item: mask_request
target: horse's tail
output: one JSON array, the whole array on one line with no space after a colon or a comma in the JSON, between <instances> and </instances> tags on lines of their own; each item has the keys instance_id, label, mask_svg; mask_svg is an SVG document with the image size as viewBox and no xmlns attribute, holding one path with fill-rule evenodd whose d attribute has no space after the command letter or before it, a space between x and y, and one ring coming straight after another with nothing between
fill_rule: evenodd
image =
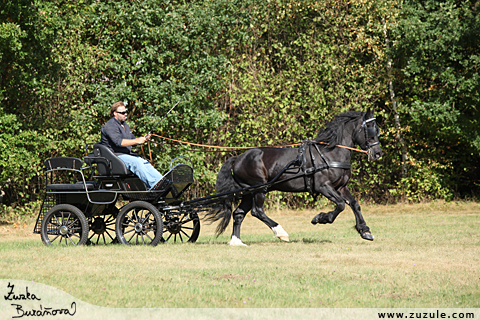
<instances>
[{"instance_id":1,"label":"horse's tail","mask_svg":"<svg viewBox=\"0 0 480 320\"><path fill-rule=\"evenodd\" d=\"M216 234L217 236L223 233L228 226L232 215L232 206L233 198L228 196L224 200L217 205L214 209L205 215L205 219L213 223L219 221L216 230ZM233 191L242 187L238 184L235 180L232 174L232 168L235 161L237 157L231 157L223 164L217 176L216 185L216 190L217 194L225 193Z\"/></svg>"}]
</instances>

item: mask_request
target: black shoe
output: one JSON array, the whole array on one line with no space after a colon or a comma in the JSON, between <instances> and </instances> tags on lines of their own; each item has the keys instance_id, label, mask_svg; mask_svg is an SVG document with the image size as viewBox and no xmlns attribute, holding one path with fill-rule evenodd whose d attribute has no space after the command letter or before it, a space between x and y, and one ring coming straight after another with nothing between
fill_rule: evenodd
<instances>
[{"instance_id":1,"label":"black shoe","mask_svg":"<svg viewBox=\"0 0 480 320\"><path fill-rule=\"evenodd\" d=\"M164 177L158 181L150 190L154 191L161 190L165 190L170 184L170 180L165 177Z\"/></svg>"}]
</instances>

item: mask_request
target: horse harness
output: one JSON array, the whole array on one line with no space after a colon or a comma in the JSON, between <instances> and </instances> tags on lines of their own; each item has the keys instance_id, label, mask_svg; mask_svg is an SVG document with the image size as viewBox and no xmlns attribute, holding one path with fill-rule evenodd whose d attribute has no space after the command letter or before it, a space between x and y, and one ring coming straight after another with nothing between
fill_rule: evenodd
<instances>
[{"instance_id":1,"label":"horse harness","mask_svg":"<svg viewBox=\"0 0 480 320\"><path fill-rule=\"evenodd\" d=\"M351 164L348 162L335 162L333 161L329 162L322 153L319 148L317 142L311 140L307 140L302 142L296 162L300 167L304 174L304 178L307 191L316 199L318 195L311 186L314 185L315 174L316 172L331 168L338 168L347 170L351 170ZM359 129L355 134L354 141L363 128L365 139L365 148L370 159L372 155L372 147L379 144L379 141L370 144L368 141L372 138L380 136L380 131L376 123L375 118L365 119L366 115L364 113L362 123ZM312 144L322 159L324 163L316 166L314 153L312 151ZM312 164L312 168L306 168L307 163L306 156L306 151L307 147L310 154ZM373 121L373 127L367 127L367 124Z\"/></svg>"},{"instance_id":2,"label":"horse harness","mask_svg":"<svg viewBox=\"0 0 480 320\"><path fill-rule=\"evenodd\" d=\"M318 147L318 142L311 140L303 140L296 159L292 161L287 165L287 169L300 169L303 173L306 189L311 194L315 202L319 193L315 192L312 186L314 185L315 173L326 169L337 168L347 170L351 170L351 166L350 162L344 162L328 161ZM367 143L369 139L380 136L380 131L376 123L374 118L366 120L364 114L362 123L358 131L355 134L354 141L363 128L365 136L365 148L369 157L371 156L372 152L371 148L379 143L378 141L371 144ZM312 146L315 148L324 163L316 165L314 152L312 152ZM307 168L307 157L306 159L307 147L311 159L312 167ZM233 168L234 162L231 163L231 170L232 176L237 183L241 185L241 184L237 179L234 173ZM367 127L367 123L374 121L373 127ZM291 168L289 167L293 164L295 167Z\"/></svg>"},{"instance_id":3,"label":"horse harness","mask_svg":"<svg viewBox=\"0 0 480 320\"><path fill-rule=\"evenodd\" d=\"M319 148L317 142L311 140L303 141L300 147L296 162L300 167L303 173L305 184L307 190L313 197L315 202L319 193L315 192L312 186L314 185L315 173L327 169L334 168L338 168L347 170L351 170L351 164L348 162L342 162L328 161L322 153ZM312 150L312 145L320 156L324 163L320 164L317 166L315 162L315 156ZM307 168L307 161L306 157L307 147L312 163L312 167Z\"/></svg>"},{"instance_id":4,"label":"horse harness","mask_svg":"<svg viewBox=\"0 0 480 320\"><path fill-rule=\"evenodd\" d=\"M328 161L320 150L316 141L310 140L304 140L301 145L296 159L292 161L286 166L285 170L297 170L302 171L302 175L286 179L288 180L303 176L307 191L316 199L319 193L316 193L312 187L314 184L314 177L316 172L331 168L338 168L348 170L352 169L349 162L342 162ZM314 152L312 150L312 145L320 156L324 163L316 165ZM235 162L232 161L230 171L235 182L241 186L242 184L235 175L233 168ZM306 156L307 148L311 159L312 167L307 168L307 160ZM268 189L265 186L265 191Z\"/></svg>"}]
</instances>

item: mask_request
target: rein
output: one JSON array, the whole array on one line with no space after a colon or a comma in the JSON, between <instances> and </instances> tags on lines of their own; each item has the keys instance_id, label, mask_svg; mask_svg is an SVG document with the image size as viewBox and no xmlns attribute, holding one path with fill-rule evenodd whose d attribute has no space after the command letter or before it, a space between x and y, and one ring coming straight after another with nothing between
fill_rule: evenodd
<instances>
[{"instance_id":1,"label":"rein","mask_svg":"<svg viewBox=\"0 0 480 320\"><path fill-rule=\"evenodd\" d=\"M171 141L188 145L193 146L204 147L216 149L237 150L242 150L260 148L258 147L236 147L216 146L212 145L200 144L179 140L166 137L155 134L150 135L155 136L165 140ZM344 148L349 150L363 153L367 153L368 151L363 150L351 147L340 145L336 145L336 147ZM295 143L293 144L282 145L276 146L270 146L274 148L290 147L299 146L303 143ZM225 151L211 150L189 150L185 149L183 150L198 152L223 152ZM149 155L150 159L149 162L152 163L153 161L150 145L150 140L148 143ZM144 158L146 158L144 150L142 144L141 146L142 153ZM314 142L317 144L329 145L329 143L321 142Z\"/></svg>"},{"instance_id":2,"label":"rein","mask_svg":"<svg viewBox=\"0 0 480 320\"><path fill-rule=\"evenodd\" d=\"M219 146L200 144L169 138L155 134L151 135L166 140L193 146L210 148L215 149L238 150L242 150L258 148L260 147L233 147ZM367 151L351 147L340 145L335 145L338 147L354 151L363 153L367 153ZM294 144L290 144L275 146L271 146L275 148L289 147L300 146L302 143L295 143ZM225 151L209 150L189 150L187 151L202 152L223 152ZM318 144L329 145L328 143L322 142L314 142ZM150 147L150 141L148 144L150 155L150 159L152 159ZM144 158L145 154L143 148L143 144L141 147Z\"/></svg>"},{"instance_id":3,"label":"rein","mask_svg":"<svg viewBox=\"0 0 480 320\"><path fill-rule=\"evenodd\" d=\"M193 143L169 138L154 134L151 136L155 136L163 139L172 141L189 145L195 146L212 148L217 149L236 149L240 150L245 149L249 149L260 148L258 147L234 147L218 146L201 144ZM286 147L291 147L300 145L302 143L294 143L296 144L291 144L276 146L272 146L277 148ZM208 149L207 152L209 152ZM196 150L191 150L194 151Z\"/></svg>"}]
</instances>

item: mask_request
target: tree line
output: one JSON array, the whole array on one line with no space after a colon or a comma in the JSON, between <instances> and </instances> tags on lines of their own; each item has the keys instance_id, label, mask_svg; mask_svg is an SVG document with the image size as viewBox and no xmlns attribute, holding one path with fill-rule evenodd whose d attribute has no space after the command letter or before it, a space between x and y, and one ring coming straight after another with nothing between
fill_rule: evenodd
<instances>
[{"instance_id":1,"label":"tree line","mask_svg":"<svg viewBox=\"0 0 480 320\"><path fill-rule=\"evenodd\" d=\"M108 1L104 0L4 0L0 6L0 186L5 206L20 205L37 200L43 193L43 161L53 156L84 156L86 143L100 141L100 127L108 120L109 107L119 99L127 103L130 125L137 136L151 131L162 136L198 143L226 146L265 146L289 144L313 137L339 112L375 108L382 134L381 141L385 155L379 163L369 163L359 154L354 155L351 189L360 199L383 203L431 199L476 198L479 190L480 130L479 102L480 24L478 1L430 0L306 0L302 1L208 0L181 1L151 0ZM171 159L181 155L193 159L197 182L190 192L196 197L212 194L219 167L227 158L242 151L214 153L156 138L150 146L154 164L161 172L167 170ZM283 206L313 205L310 196L306 195L281 195ZM153 127L183 95L183 100L157 127Z\"/></svg>"}]
</instances>

